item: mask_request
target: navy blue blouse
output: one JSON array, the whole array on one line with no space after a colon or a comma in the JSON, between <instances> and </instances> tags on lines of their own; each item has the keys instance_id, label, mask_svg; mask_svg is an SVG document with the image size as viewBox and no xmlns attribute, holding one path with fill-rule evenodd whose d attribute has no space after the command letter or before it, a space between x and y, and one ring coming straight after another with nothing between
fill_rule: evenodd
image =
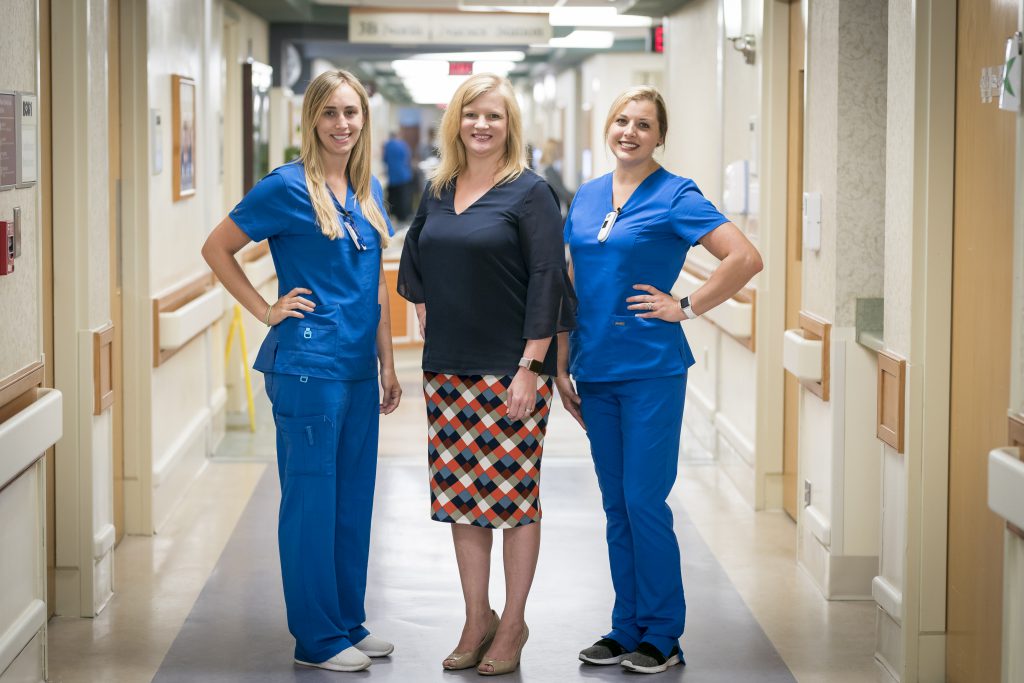
<instances>
[{"instance_id":1,"label":"navy blue blouse","mask_svg":"<svg viewBox=\"0 0 1024 683\"><path fill-rule=\"evenodd\" d=\"M428 185L404 243L398 281L398 292L410 302L427 304L427 323L422 369L427 371L466 375L506 375L516 373L526 340L552 337L574 327L575 298L567 274L558 200L546 182L538 175L528 170L514 180L495 186L460 214L454 210L454 186L445 188L436 199ZM557 353L554 339L544 362L544 373L555 374Z\"/></svg>"}]
</instances>

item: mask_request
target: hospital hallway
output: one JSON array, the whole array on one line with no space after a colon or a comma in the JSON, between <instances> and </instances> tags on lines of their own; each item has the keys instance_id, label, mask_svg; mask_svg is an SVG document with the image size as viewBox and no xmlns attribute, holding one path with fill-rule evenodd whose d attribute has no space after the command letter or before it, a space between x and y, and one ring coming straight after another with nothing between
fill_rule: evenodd
<instances>
[{"instance_id":1,"label":"hospital hallway","mask_svg":"<svg viewBox=\"0 0 1024 683\"><path fill-rule=\"evenodd\" d=\"M432 497L491 518L533 516L536 420L504 430L495 385L433 379L425 401L422 366L446 375L556 373L549 335L572 334L568 373L589 402L600 464L616 477L621 438L625 518L612 508L613 559L589 439L554 394L539 479L543 518L538 567L524 615L531 632L513 681L562 683L638 676L621 666L585 666L577 657L611 629L612 565L623 572L616 532L627 517L648 563L640 581L658 585L675 560L659 552L677 535L685 592L684 666L672 666L653 680L728 683L1024 683L1024 0L0 0L0 528L0 683L188 683L375 680L411 683L476 679L476 671L441 668L462 637L464 604L450 525L431 521ZM373 474L370 446L336 491L300 499L319 506L344 489L341 517L361 553L370 534L365 626L396 649L361 673L337 673L294 665L278 545L278 437L293 452L286 473L330 472L325 443L353 453L373 429L372 376L390 388L388 338L405 395L395 414L381 415L374 501L358 496ZM440 454L485 425L467 452L501 451L495 473L465 474L442 458L432 487L427 437L428 399ZM324 542L283 554L309 576L336 547ZM501 538L493 539L490 602L500 614L505 595ZM648 611L666 625L682 612L677 592ZM675 466L671 533L660 501ZM657 451L662 467L630 467L637 454ZM301 653L320 662L338 641Z\"/></svg>"},{"instance_id":2,"label":"hospital hallway","mask_svg":"<svg viewBox=\"0 0 1024 683\"><path fill-rule=\"evenodd\" d=\"M51 682L201 683L366 680L411 683L480 679L474 671L443 672L439 663L457 642L462 623L462 601L449 528L429 519L424 432L426 419L416 350L402 350L397 357L404 394L399 410L382 419L367 602L368 628L395 643L395 653L356 675L310 669L292 664L293 641L286 626L276 543L276 519L279 494L269 405L262 396L257 433L232 431L175 509L165 531L151 537L129 537L115 551L115 576L124 587L94 620L55 617L49 624ZM682 553L688 624L682 642L687 665L672 668L655 679L698 683L862 682L880 680L872 658L874 611L869 602L822 601L810 578L794 563L796 527L782 512L752 512L717 467L684 431L679 480L670 500ZM519 671L504 680L543 683L636 677L616 667L581 665L576 655L609 627L611 590L599 493L584 434L556 399L542 463L543 534L539 565L526 613L531 632ZM496 538L492 566L491 605L500 612L504 595L499 542Z\"/></svg>"}]
</instances>

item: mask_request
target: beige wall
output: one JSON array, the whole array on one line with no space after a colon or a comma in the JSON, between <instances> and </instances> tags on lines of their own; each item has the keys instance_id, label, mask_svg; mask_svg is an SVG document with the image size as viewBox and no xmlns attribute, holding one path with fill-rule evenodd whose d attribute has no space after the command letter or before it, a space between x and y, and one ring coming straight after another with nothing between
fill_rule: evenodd
<instances>
[{"instance_id":1,"label":"beige wall","mask_svg":"<svg viewBox=\"0 0 1024 683\"><path fill-rule=\"evenodd\" d=\"M38 205L39 184L29 188L0 192L0 220L12 220L14 207L21 207L22 225L22 256L15 261L15 273L0 278L0 319L18 323L0 325L0 378L4 378L39 359L42 353L42 286ZM36 2L32 0L11 0L0 3L0 26L4 26L4 38L0 42L0 91L37 92L36 51Z\"/></svg>"},{"instance_id":2,"label":"beige wall","mask_svg":"<svg viewBox=\"0 0 1024 683\"><path fill-rule=\"evenodd\" d=\"M714 0L697 0L688 4L667 19L665 31L666 39L666 101L670 114L670 128L665 150L665 162L673 172L693 179L708 198L717 203L721 200L722 172L722 120L719 101L718 68L719 35L718 20L719 3Z\"/></svg>"},{"instance_id":3,"label":"beige wall","mask_svg":"<svg viewBox=\"0 0 1024 683\"><path fill-rule=\"evenodd\" d=\"M799 477L812 483L812 509L802 513L800 558L828 597L868 597L875 569L879 540L881 446L875 438L875 354L856 342L855 317L856 298L882 296L885 201L887 17L881 4L864 0L822 0L809 3L807 42L804 191L822 194L821 249L817 253L804 249L802 309L817 314L832 323L831 361L831 399L827 404L802 389L800 418ZM814 539L808 529L823 526L829 531Z\"/></svg>"},{"instance_id":4,"label":"beige wall","mask_svg":"<svg viewBox=\"0 0 1024 683\"><path fill-rule=\"evenodd\" d=\"M242 195L240 86L232 90L231 83L240 83L241 64L248 58L268 62L268 28L266 23L233 3L216 0L173 0L148 3L147 77L149 108L158 110L163 118L162 144L164 162L162 172L149 178L149 277L151 296L155 297L208 270L199 252L206 237ZM226 400L223 348L228 317L223 325L215 325L153 371L151 382L151 411L153 486L153 528L158 528L181 491L202 467L222 435ZM195 78L197 130L195 153L197 191L195 195L174 202L172 191L172 118L171 81L174 74ZM250 356L254 357L263 336L262 325L246 319ZM235 409L244 409L244 395L234 391ZM229 381L241 386L240 363ZM224 46L225 34L230 35L230 45ZM182 401L181 396L191 396L196 400Z\"/></svg>"},{"instance_id":5,"label":"beige wall","mask_svg":"<svg viewBox=\"0 0 1024 683\"><path fill-rule=\"evenodd\" d=\"M665 59L660 55L645 53L615 53L590 57L580 67L581 80L580 105L585 117L589 114L592 122L590 141L584 141L584 149L588 143L592 153L592 171L590 177L596 177L610 172L614 167L614 159L604 142L603 127L611 104L617 95L627 88L636 85L652 85L661 89Z\"/></svg>"}]
</instances>

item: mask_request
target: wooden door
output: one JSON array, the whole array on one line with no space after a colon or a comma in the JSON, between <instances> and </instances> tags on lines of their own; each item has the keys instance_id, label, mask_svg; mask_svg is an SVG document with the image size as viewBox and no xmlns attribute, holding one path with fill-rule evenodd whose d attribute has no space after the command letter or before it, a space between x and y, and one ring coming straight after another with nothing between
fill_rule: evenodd
<instances>
[{"instance_id":1,"label":"wooden door","mask_svg":"<svg viewBox=\"0 0 1024 683\"><path fill-rule=\"evenodd\" d=\"M801 2L796 1L789 4L788 127L786 261L785 329L798 328L802 294L802 227L804 72L805 35ZM793 520L797 519L800 491L798 484L798 434L799 382L788 371L784 375L784 442L783 465L783 508Z\"/></svg>"},{"instance_id":2,"label":"wooden door","mask_svg":"<svg viewBox=\"0 0 1024 683\"><path fill-rule=\"evenodd\" d=\"M108 115L109 176L110 244L110 308L113 327L112 358L112 384L114 392L114 401L112 406L113 512L115 531L115 543L120 542L125 532L124 491L123 416L123 372L122 351L123 345L121 230L121 165L120 142L121 129L120 120L120 0L108 0Z\"/></svg>"},{"instance_id":3,"label":"wooden door","mask_svg":"<svg viewBox=\"0 0 1024 683\"><path fill-rule=\"evenodd\" d=\"M997 66L1003 61L1005 40L1017 29L1018 3L995 0L971 0L958 2L956 116L951 356L946 679L953 683L1000 683L1001 659L1003 522L987 508L987 456L990 450L1006 443L1007 409L1009 404L1015 133L1017 114L1000 110L997 101L982 103L979 84L982 68Z\"/></svg>"}]
</instances>

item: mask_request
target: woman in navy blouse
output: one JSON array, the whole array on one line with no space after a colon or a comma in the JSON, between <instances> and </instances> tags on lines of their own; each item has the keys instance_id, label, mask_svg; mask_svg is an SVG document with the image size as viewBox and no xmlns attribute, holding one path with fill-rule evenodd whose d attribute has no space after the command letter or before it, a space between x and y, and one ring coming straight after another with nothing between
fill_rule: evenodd
<instances>
[{"instance_id":1,"label":"woman in navy blouse","mask_svg":"<svg viewBox=\"0 0 1024 683\"><path fill-rule=\"evenodd\" d=\"M615 597L611 631L579 655L583 662L600 665L618 664L638 673L656 673L683 661L679 643L686 617L678 546L666 500L675 480L687 373L694 360L679 323L703 313L731 297L761 269L760 255L747 238L705 198L692 180L669 173L652 156L664 143L669 123L665 103L654 87L636 87L623 92L612 105L604 129L606 143L617 161L613 172L584 184L577 193L564 226L579 300L578 325L568 345L561 343L557 383L563 404L587 430L607 519L606 532ZM680 272L688 249L699 243L722 262L704 285L680 301L668 294ZM569 370L578 383L574 389Z\"/></svg>"},{"instance_id":2,"label":"woman in navy blouse","mask_svg":"<svg viewBox=\"0 0 1024 683\"><path fill-rule=\"evenodd\" d=\"M425 340L423 364L427 408L432 519L451 524L465 601L466 621L457 647L441 664L449 670L477 667L479 674L492 675L514 671L529 633L523 615L539 552L541 508L539 498L540 459L552 392L551 376L556 370L556 335L572 326L572 291L567 277L558 200L543 178L528 170L519 109L510 82L491 73L472 76L457 90L441 121L441 162L424 194L404 245L397 291L416 306ZM491 610L487 594L493 530L502 528L507 597L501 619Z\"/></svg>"},{"instance_id":3,"label":"woman in navy blouse","mask_svg":"<svg viewBox=\"0 0 1024 683\"><path fill-rule=\"evenodd\" d=\"M365 628L364 600L378 439L378 413L391 413L399 404L401 389L394 371L387 292L381 264L381 247L387 245L391 227L384 212L380 184L371 174L370 114L366 91L356 78L346 71L328 71L312 80L305 93L302 111L302 148L300 160L279 167L263 178L210 234L202 253L224 286L253 315L270 327L253 367L263 372L277 430L278 471L282 490L278 534L288 626L296 641L294 660L299 664L337 671L356 671L370 667L370 657L388 656L394 647ZM267 239L278 277L278 300L268 304L250 282L233 255L248 243ZM378 392L378 377L384 395L381 403Z\"/></svg>"}]
</instances>

